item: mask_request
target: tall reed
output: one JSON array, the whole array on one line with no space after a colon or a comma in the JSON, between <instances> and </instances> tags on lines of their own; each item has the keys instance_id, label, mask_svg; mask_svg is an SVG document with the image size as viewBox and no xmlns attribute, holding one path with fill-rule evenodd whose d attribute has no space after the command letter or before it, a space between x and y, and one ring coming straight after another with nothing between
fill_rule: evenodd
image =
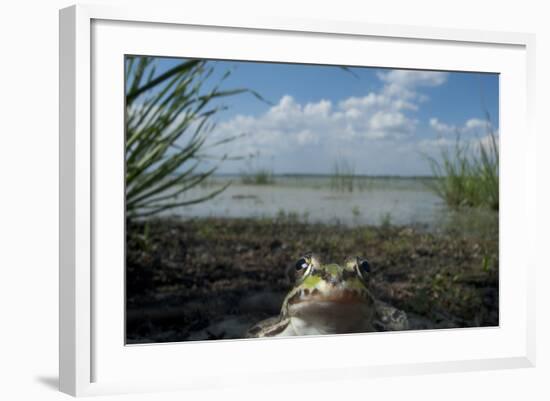
<instances>
[{"instance_id":1,"label":"tall reed","mask_svg":"<svg viewBox=\"0 0 550 401\"><path fill-rule=\"evenodd\" d=\"M150 216L175 207L194 204L208 200L225 190L229 183L196 197L179 197L203 182L216 171L220 164L230 156L212 157L208 149L236 140L240 134L206 142L212 135L215 126L211 121L212 117L225 108L214 100L248 92L261 99L257 93L247 89L220 89L221 84L230 75L228 71L216 82L212 82L213 65L204 60L196 59L185 60L164 72L158 74L155 57L139 56L128 56L125 61L126 75L126 139L125 150L126 172L126 219ZM210 158L210 164L204 163Z\"/></svg>"},{"instance_id":2,"label":"tall reed","mask_svg":"<svg viewBox=\"0 0 550 401\"><path fill-rule=\"evenodd\" d=\"M356 179L355 174L355 168L354 164L346 159L344 159L335 161L333 167L330 179L330 185L331 189L338 191L347 191L352 192L354 189Z\"/></svg>"},{"instance_id":3,"label":"tall reed","mask_svg":"<svg viewBox=\"0 0 550 401\"><path fill-rule=\"evenodd\" d=\"M499 210L499 153L498 138L487 116L486 127L486 136L481 140L475 142L464 140L458 131L456 135L454 146L442 148L439 158L428 157L432 172L436 178L429 185L442 200L449 206L456 209L464 207L479 207Z\"/></svg>"}]
</instances>

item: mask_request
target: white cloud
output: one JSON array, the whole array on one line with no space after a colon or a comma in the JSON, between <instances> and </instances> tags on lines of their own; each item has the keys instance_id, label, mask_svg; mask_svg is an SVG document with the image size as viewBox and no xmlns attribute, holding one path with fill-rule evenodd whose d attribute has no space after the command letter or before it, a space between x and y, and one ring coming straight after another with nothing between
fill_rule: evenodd
<instances>
[{"instance_id":1,"label":"white cloud","mask_svg":"<svg viewBox=\"0 0 550 401\"><path fill-rule=\"evenodd\" d=\"M467 120L464 126L465 129L470 131L479 130L486 130L491 125L485 120L484 120L476 118L472 118L472 119Z\"/></svg>"},{"instance_id":2,"label":"white cloud","mask_svg":"<svg viewBox=\"0 0 550 401\"><path fill-rule=\"evenodd\" d=\"M393 133L397 137L403 134L411 134L414 130L416 123L417 122L406 117L402 113L394 111L395 112L387 112L378 111L370 118L369 123L370 130L369 130L371 137L385 138Z\"/></svg>"},{"instance_id":3,"label":"white cloud","mask_svg":"<svg viewBox=\"0 0 550 401\"><path fill-rule=\"evenodd\" d=\"M335 104L325 99L300 105L291 95L285 95L265 113L258 116L249 116L239 115L218 125L217 131L220 135L233 134L240 132L250 133L247 147L253 152L267 145L279 148L297 145L306 145L328 140L336 141L397 139L407 137L414 134L418 121L405 113L418 110L419 104L427 98L416 90L420 87L430 87L443 84L447 78L447 73L436 72L395 70L387 72L379 73L378 77L384 84L380 90L368 93L364 96L355 96L344 99Z\"/></svg>"},{"instance_id":4,"label":"white cloud","mask_svg":"<svg viewBox=\"0 0 550 401\"><path fill-rule=\"evenodd\" d=\"M421 151L428 154L435 152L433 151L438 151L442 148L449 147L455 145L455 139L444 137L439 137L431 139L425 139L418 141L417 145L420 150Z\"/></svg>"},{"instance_id":5,"label":"white cloud","mask_svg":"<svg viewBox=\"0 0 550 401\"><path fill-rule=\"evenodd\" d=\"M457 127L454 125L449 125L441 122L436 118L430 118L429 123L430 127L439 134L447 135L448 134L457 132Z\"/></svg>"},{"instance_id":6,"label":"white cloud","mask_svg":"<svg viewBox=\"0 0 550 401\"><path fill-rule=\"evenodd\" d=\"M402 111L403 105L388 97L370 94L363 98L349 98L334 106L329 100L299 104L291 95L285 95L265 113L255 117L238 115L228 121L220 123L216 130L217 135L223 136L243 132L248 134L246 145L248 152L253 153L257 150L265 152L276 153L294 146L304 146L323 142L338 143L343 141L385 139L396 139L412 135L417 124L416 120L407 116Z\"/></svg>"},{"instance_id":7,"label":"white cloud","mask_svg":"<svg viewBox=\"0 0 550 401\"><path fill-rule=\"evenodd\" d=\"M318 143L318 137L313 134L309 129L304 129L297 134L297 142L301 145L307 144L310 143Z\"/></svg>"},{"instance_id":8,"label":"white cloud","mask_svg":"<svg viewBox=\"0 0 550 401\"><path fill-rule=\"evenodd\" d=\"M430 127L438 134L443 135L455 134L466 135L476 134L475 135L485 134L492 128L491 124L487 121L482 119L476 118L471 118L464 122L461 126L457 126L453 124L447 124L440 121L436 118L430 118L429 123Z\"/></svg>"},{"instance_id":9,"label":"white cloud","mask_svg":"<svg viewBox=\"0 0 550 401\"><path fill-rule=\"evenodd\" d=\"M437 159L441 156L441 151L445 149L453 149L457 145L456 138L446 137L441 136L433 139L425 139L420 141L414 146L421 152L426 155L428 155ZM479 151L483 148L487 151L490 156L494 155L493 149L495 145L498 150L499 146L499 138L496 133L495 136L487 135L480 137L461 138L460 143L461 148L466 149L473 154L479 155Z\"/></svg>"},{"instance_id":10,"label":"white cloud","mask_svg":"<svg viewBox=\"0 0 550 401\"><path fill-rule=\"evenodd\" d=\"M412 70L392 70L387 72L381 72L377 74L379 78L387 84L394 85L405 88L415 88L423 86L432 87L441 85L446 82L448 73L444 72Z\"/></svg>"},{"instance_id":11,"label":"white cloud","mask_svg":"<svg viewBox=\"0 0 550 401\"><path fill-rule=\"evenodd\" d=\"M437 156L443 148L448 148L456 146L457 135L460 135L460 142L461 146L467 146L472 152L478 152L482 147L492 156L494 146L499 147L499 132L488 121L477 118L471 118L467 120L461 125L457 126L452 124L447 124L440 121L436 118L431 118L429 121L430 127L438 134L436 138L420 140L418 146L422 152L435 155Z\"/></svg>"},{"instance_id":12,"label":"white cloud","mask_svg":"<svg viewBox=\"0 0 550 401\"><path fill-rule=\"evenodd\" d=\"M390 97L369 94L364 97L349 98L335 104L328 100L323 100L301 104L289 95L283 96L279 102L260 115L254 116L239 115L219 124L214 132L217 139L246 132L246 136L212 151L244 156L260 154L254 163L258 166L271 169L277 172L292 172L329 173L335 161L344 158L358 159L357 168L363 172L382 173L397 167L397 162L393 167L386 155L392 152L396 142L412 136L417 125L416 119L407 116L403 111L402 105ZM223 171L238 172L242 167L237 164L229 165L225 162Z\"/></svg>"},{"instance_id":13,"label":"white cloud","mask_svg":"<svg viewBox=\"0 0 550 401\"><path fill-rule=\"evenodd\" d=\"M394 154L399 142L411 149L418 145L413 139L418 123L414 113L427 98L420 92L420 88L437 86L446 82L447 74L438 72L414 71L399 71L395 70L377 74L382 84L379 90L368 92L363 96L352 96L334 103L326 99L304 103L299 102L289 94L282 96L277 103L259 115L238 115L219 123L214 132L217 139L239 134L246 133L246 137L224 146L224 153L245 155L261 153L263 159L275 165L270 167L277 171L301 171L301 166L292 166L304 159L304 154L308 155L308 167L315 171L324 171L323 164L332 164L338 157L349 157L364 159L366 172L381 165L389 171L396 166L401 166L410 158L411 165L417 156L412 149L398 160L388 158L389 154Z\"/></svg>"},{"instance_id":14,"label":"white cloud","mask_svg":"<svg viewBox=\"0 0 550 401\"><path fill-rule=\"evenodd\" d=\"M418 92L418 88L425 87L432 87L439 86L446 82L449 73L444 72L409 70L392 70L387 72L379 72L377 75L379 79L385 83L383 91L386 95L397 97L408 106L417 107L414 102L424 102L429 98Z\"/></svg>"}]
</instances>

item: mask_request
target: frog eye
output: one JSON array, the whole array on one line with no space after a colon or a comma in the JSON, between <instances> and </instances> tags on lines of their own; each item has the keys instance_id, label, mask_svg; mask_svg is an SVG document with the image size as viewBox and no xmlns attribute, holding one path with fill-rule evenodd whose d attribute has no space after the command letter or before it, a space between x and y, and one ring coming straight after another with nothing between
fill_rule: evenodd
<instances>
[{"instance_id":1,"label":"frog eye","mask_svg":"<svg viewBox=\"0 0 550 401\"><path fill-rule=\"evenodd\" d=\"M306 269L309 265L308 260L307 262L306 258L301 258L296 262L295 267L297 271L299 270Z\"/></svg>"},{"instance_id":2,"label":"frog eye","mask_svg":"<svg viewBox=\"0 0 550 401\"><path fill-rule=\"evenodd\" d=\"M366 260L362 260L360 261L359 262L359 269L364 273L369 273L370 271L370 265L368 261Z\"/></svg>"},{"instance_id":3,"label":"frog eye","mask_svg":"<svg viewBox=\"0 0 550 401\"><path fill-rule=\"evenodd\" d=\"M371 270L368 260L360 258L357 258L357 261L356 265L359 276L365 280L367 279L369 274Z\"/></svg>"}]
</instances>

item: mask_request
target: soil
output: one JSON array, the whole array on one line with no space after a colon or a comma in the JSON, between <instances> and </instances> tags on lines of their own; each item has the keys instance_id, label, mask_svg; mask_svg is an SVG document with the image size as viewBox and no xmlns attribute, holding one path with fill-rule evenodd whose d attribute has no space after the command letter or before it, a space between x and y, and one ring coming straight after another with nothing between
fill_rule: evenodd
<instances>
[{"instance_id":1,"label":"soil","mask_svg":"<svg viewBox=\"0 0 550 401\"><path fill-rule=\"evenodd\" d=\"M126 335L128 344L198 340L242 338L246 329L263 318L277 315L286 292L291 288L293 267L296 260L309 250L318 253L325 262L339 262L349 255L367 257L372 267L370 283L377 298L407 312L412 330L490 326L499 326L498 226L483 235L465 235L451 229L432 234L417 227L383 225L379 227L369 226L351 228L343 225L312 224L291 219L236 219L203 218L194 220L159 219L127 224L126 306L127 310Z\"/></svg>"}]
</instances>

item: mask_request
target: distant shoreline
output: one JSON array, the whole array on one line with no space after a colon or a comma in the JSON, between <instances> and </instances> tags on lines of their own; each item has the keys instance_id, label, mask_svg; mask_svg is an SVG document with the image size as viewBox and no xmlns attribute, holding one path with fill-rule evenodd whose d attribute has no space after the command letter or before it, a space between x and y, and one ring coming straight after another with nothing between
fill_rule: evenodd
<instances>
[{"instance_id":1,"label":"distant shoreline","mask_svg":"<svg viewBox=\"0 0 550 401\"><path fill-rule=\"evenodd\" d=\"M437 176L423 175L379 175L357 174L348 175L357 178L384 179L390 179L429 180L437 179ZM335 176L329 173L325 174L303 173L273 173L270 175L274 178L327 178L329 179ZM212 174L210 178L241 178L241 177L254 174L254 172L244 172L240 173L222 173Z\"/></svg>"}]
</instances>

